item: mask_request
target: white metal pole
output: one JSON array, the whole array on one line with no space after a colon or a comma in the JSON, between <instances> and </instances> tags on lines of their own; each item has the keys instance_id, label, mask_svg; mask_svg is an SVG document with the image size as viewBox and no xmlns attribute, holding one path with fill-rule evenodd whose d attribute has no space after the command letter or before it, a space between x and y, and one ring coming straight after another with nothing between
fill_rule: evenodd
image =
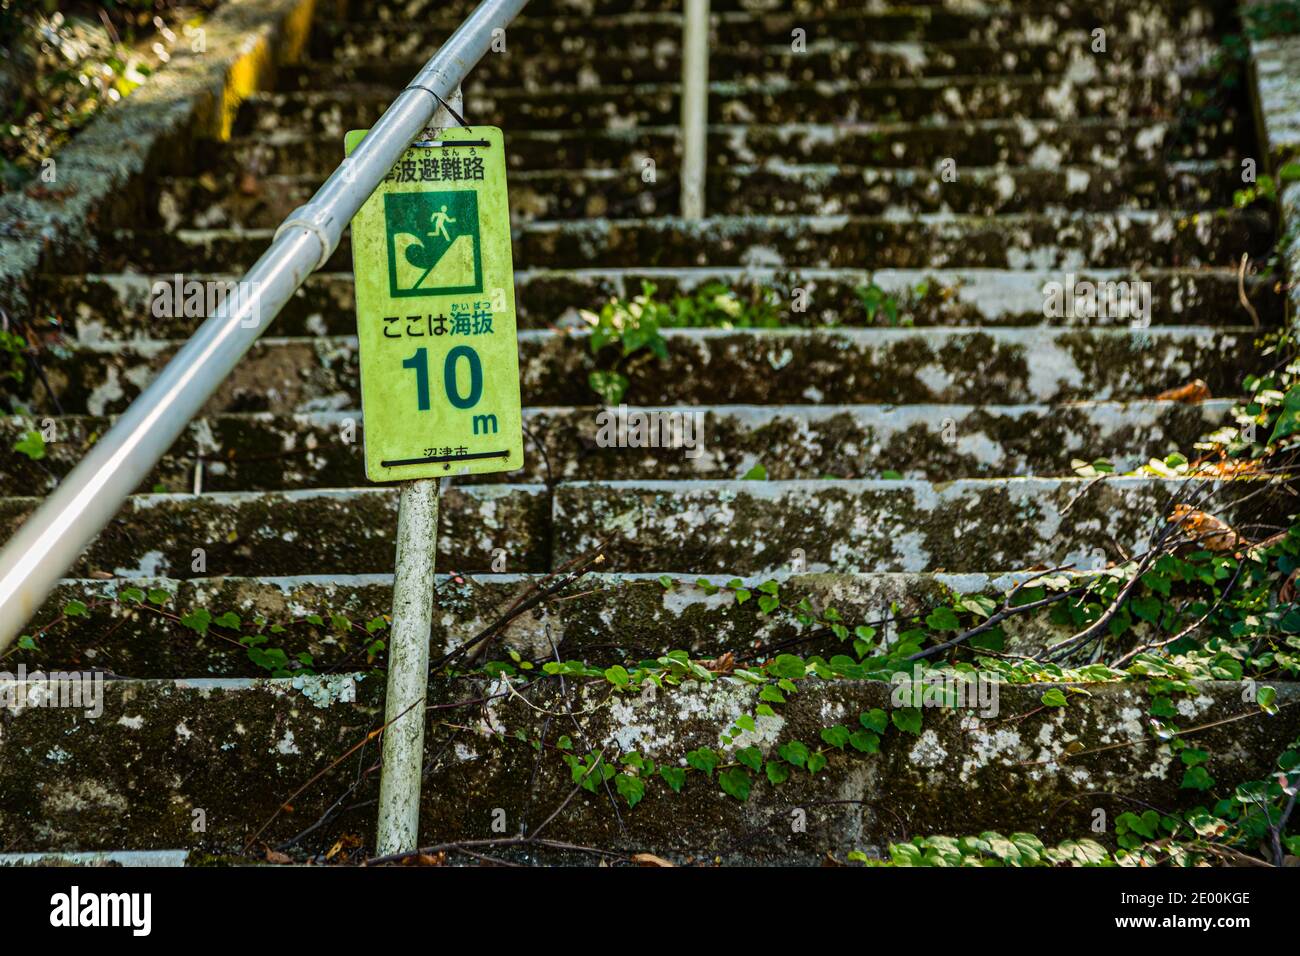
<instances>
[{"instance_id":1,"label":"white metal pole","mask_svg":"<svg viewBox=\"0 0 1300 956\"><path fill-rule=\"evenodd\" d=\"M427 690L439 500L438 479L417 479L402 484L399 508L393 600L393 618L389 641L385 721L390 722L383 735L377 842L377 855L407 852L417 848L425 722L424 700Z\"/></svg>"},{"instance_id":2,"label":"white metal pole","mask_svg":"<svg viewBox=\"0 0 1300 956\"><path fill-rule=\"evenodd\" d=\"M688 220L702 219L705 213L705 182L707 159L709 0L686 0L683 33L683 56L681 113L683 133L683 154L681 170L681 215Z\"/></svg>"},{"instance_id":3,"label":"white metal pole","mask_svg":"<svg viewBox=\"0 0 1300 956\"><path fill-rule=\"evenodd\" d=\"M382 757L377 838L377 855L408 852L417 849L425 728L425 699L427 692L439 507L439 478L425 478L401 483L396 547L392 620L388 650L388 665ZM438 130L457 125L449 110L439 107L430 126ZM462 91L459 87L447 101L456 112L464 116Z\"/></svg>"}]
</instances>

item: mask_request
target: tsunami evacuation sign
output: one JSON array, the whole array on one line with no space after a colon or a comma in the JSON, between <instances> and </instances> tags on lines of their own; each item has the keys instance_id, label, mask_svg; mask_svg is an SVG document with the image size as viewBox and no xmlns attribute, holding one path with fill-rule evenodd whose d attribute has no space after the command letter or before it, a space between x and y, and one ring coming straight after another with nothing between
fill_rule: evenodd
<instances>
[{"instance_id":1,"label":"tsunami evacuation sign","mask_svg":"<svg viewBox=\"0 0 1300 956\"><path fill-rule=\"evenodd\" d=\"M436 140L415 143L352 219L352 233L366 473L373 482L510 471L522 467L522 433L511 240L502 132L496 127L442 128ZM346 134L346 150L350 155L367 132L359 129Z\"/></svg>"}]
</instances>

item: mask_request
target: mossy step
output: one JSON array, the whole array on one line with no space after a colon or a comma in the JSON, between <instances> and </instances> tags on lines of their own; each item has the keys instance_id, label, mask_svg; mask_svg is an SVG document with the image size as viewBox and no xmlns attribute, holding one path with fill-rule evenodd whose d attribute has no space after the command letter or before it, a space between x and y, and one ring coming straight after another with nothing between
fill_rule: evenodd
<instances>
[{"instance_id":1,"label":"mossy step","mask_svg":"<svg viewBox=\"0 0 1300 956\"><path fill-rule=\"evenodd\" d=\"M1065 3L1060 0L982 0L977 4L969 4L975 12L1015 12L1059 15L1062 8L1079 7L1098 16L1130 13L1149 16L1195 9L1211 20L1230 17L1236 10L1235 0L1077 0ZM954 5L952 0L909 0L905 2L868 4L862 0L711 0L712 13L783 14L817 15L829 12L887 8L891 6L919 9L938 16ZM475 0L348 0L347 11L353 18L395 22L436 14L442 16L467 16L476 6ZM562 15L605 16L629 13L681 13L683 0L533 0L525 9L528 16Z\"/></svg>"},{"instance_id":2,"label":"mossy step","mask_svg":"<svg viewBox=\"0 0 1300 956\"><path fill-rule=\"evenodd\" d=\"M1263 211L1233 210L1220 213L1130 210L1098 213L1039 213L984 217L936 213L912 217L814 216L713 216L693 223L676 217L530 222L515 229L513 250L516 269L550 269L571 267L720 266L939 269L980 268L1065 270L1236 265L1244 253L1261 260L1273 248L1272 218ZM116 230L95 249L86 248L79 254L86 270L179 273L234 271L255 261L271 242L274 229ZM344 272L351 267L350 237L345 235L324 268Z\"/></svg>"},{"instance_id":3,"label":"mossy step","mask_svg":"<svg viewBox=\"0 0 1300 956\"><path fill-rule=\"evenodd\" d=\"M1227 420L1232 400L1217 400L1194 405L1171 402L1006 406L905 405L901 406L681 406L669 409L629 409L700 419L687 436L699 451L660 447L657 423L653 447L633 448L601 445L602 414L617 415L594 407L525 408L525 468L508 474L483 476L482 481L517 481L736 478L761 464L772 479L855 478L876 477L886 470L917 479L1071 474L1070 459L1108 458L1123 472L1192 445ZM196 419L137 490L192 491L200 458L199 485L205 491L271 491L310 487L351 487L365 484L361 451L364 428L359 410L288 416L254 412ZM48 494L113 423L109 418L77 415L56 418L42 457L34 461L14 446L43 422L23 417L0 418L0 485L27 494Z\"/></svg>"},{"instance_id":4,"label":"mossy step","mask_svg":"<svg viewBox=\"0 0 1300 956\"><path fill-rule=\"evenodd\" d=\"M97 572L119 575L161 575L185 577L227 574L367 573L392 570L398 491L390 486L267 493L159 494L129 496L120 512L68 572L78 577ZM445 569L488 570L498 548L513 556L516 571L539 571L549 569L550 500L544 487L520 484L453 487L442 493L438 558ZM7 539L40 502L38 498L0 498L0 536Z\"/></svg>"},{"instance_id":5,"label":"mossy step","mask_svg":"<svg viewBox=\"0 0 1300 956\"><path fill-rule=\"evenodd\" d=\"M1231 160L1219 162L1187 162L1113 168L1078 167L1056 170L988 167L960 168L956 182L945 181L938 170L800 164L742 165L710 170L705 183L710 210L717 215L807 215L846 214L893 217L942 212L985 216L1050 209L1096 211L1169 207L1188 210L1227 209L1240 187L1240 166ZM645 217L678 215L680 208L680 185L675 170L656 171L655 182L647 183L639 171L609 169L520 171L508 177L512 221L587 219L633 214ZM312 174L254 177L232 173L219 179L209 176L169 178L159 182L154 207L137 225L210 227L273 228L312 196L323 180Z\"/></svg>"},{"instance_id":6,"label":"mossy step","mask_svg":"<svg viewBox=\"0 0 1300 956\"><path fill-rule=\"evenodd\" d=\"M720 11L711 18L710 47L723 47L742 40L758 45L789 44L794 29L803 29L809 45L823 39L843 43L984 40L1009 45L1066 37L1062 45L1089 50L1090 37L1076 40L1077 33L1101 27L1108 31L1108 49L1173 37L1198 37L1214 33L1216 26L1209 4L1169 4L1137 12L1115 0L1103 5L1080 4L1064 8L1037 0L1039 9L1005 8L984 11L929 8L917 5L883 7L860 3L840 9L821 8L800 13ZM659 48L674 49L681 43L682 18L679 12L645 12L550 15L527 9L507 29L507 50L532 56L562 50L637 51ZM439 11L435 15L387 20L319 20L314 26L310 52L314 59L410 59L441 44L464 18Z\"/></svg>"},{"instance_id":7,"label":"mossy step","mask_svg":"<svg viewBox=\"0 0 1300 956\"><path fill-rule=\"evenodd\" d=\"M1135 75L1152 75L1159 69L1182 72L1190 65L1209 61L1218 43L1209 37L1164 37L1145 44L1122 45L1107 51L1104 60L1091 52L1092 37L1083 30L1046 40L1007 44L980 39L932 43L847 42L827 37L808 41L802 51L795 52L789 39L766 46L738 37L709 51L709 73L715 80L755 77L803 81L851 79L860 82L985 73L992 63L1000 75L1052 74L1088 68L1082 64L1089 59L1110 80ZM649 45L634 37L623 38L617 53L606 47L586 44L529 52L508 41L506 51L484 57L468 76L465 93L473 103L481 91L510 86L536 87L579 84L598 87L679 80L682 68L680 43L665 40ZM276 87L282 90L334 89L353 83L373 84L401 90L426 62L418 55L408 59L364 58L365 45L332 49L332 60L308 60L279 70Z\"/></svg>"},{"instance_id":8,"label":"mossy step","mask_svg":"<svg viewBox=\"0 0 1300 956\"><path fill-rule=\"evenodd\" d=\"M503 810L509 833L533 829L565 803L546 829L548 838L588 846L711 863L813 863L854 850L875 854L915 833L1027 832L1052 845L1066 838L1099 838L1092 828L1098 806L1113 818L1138 801L1174 810L1204 803L1203 793L1180 788L1183 766L1171 749L1153 738L1142 717L1151 706L1151 690L1143 683L1090 685L1063 707L1042 707L1046 684L1001 687L996 708L926 709L918 737L890 727L875 755L829 749L829 765L816 775L798 771L777 789L758 779L744 804L723 793L715 780L693 772L679 795L656 779L634 809L599 790L565 800L573 786L569 768L554 747L560 734L576 735L532 708L585 714L577 751L638 752L666 767L685 766L685 752L704 745L729 755L748 745L777 760L777 746L798 739L817 749L823 727L855 724L862 711L891 708L891 683L806 680L778 713L724 744L736 719L755 711L760 688L727 676L708 683L610 698L605 682L579 686L566 697L547 689L528 698L494 696L487 686L464 681L430 687L420 845L497 836ZM71 707L31 707L1 714L0 840L12 853L162 848L240 853L254 837L272 846L303 833L299 849L322 854L345 832L372 844L378 774L359 774L350 760L298 792L382 723L379 682L339 675L326 679L105 681L97 719ZM1222 792L1267 775L1275 766L1279 743L1300 734L1300 687L1277 683L1278 714L1270 716L1243 698L1237 682L1191 682L1175 699L1184 725L1207 725L1196 737ZM346 789L348 810L313 828ZM806 828L790 826L794 807L804 808ZM202 809L207 828L195 833L193 811ZM489 697L466 711L444 705ZM541 760L529 741L546 740Z\"/></svg>"},{"instance_id":9,"label":"mossy step","mask_svg":"<svg viewBox=\"0 0 1300 956\"><path fill-rule=\"evenodd\" d=\"M966 572L1070 564L1087 567L1142 551L1153 528L1161 527L1176 495L1192 491L1185 481L1125 478L1090 484L1082 479L1014 478L936 482L884 480L566 482L554 486L488 484L456 486L444 493L438 558L447 571L480 572L504 561L506 570L544 571L599 550L609 571L742 574L764 574L788 568L798 554L810 571ZM255 493L134 495L70 571L72 575L152 576L263 575L380 573L391 569L398 494L393 486ZM1246 523L1266 514L1283 492L1240 482L1214 486L1206 500L1228 520ZM0 529L8 537L39 503L38 498L1 498ZM1254 490L1246 511L1232 504Z\"/></svg>"},{"instance_id":10,"label":"mossy step","mask_svg":"<svg viewBox=\"0 0 1300 956\"><path fill-rule=\"evenodd\" d=\"M1116 83L1075 81L1069 77L974 76L864 83L851 80L813 82L710 82L707 112L711 123L854 122L946 122L1014 117L1063 121L1083 116L1098 118L1170 118L1190 82L1171 76L1131 79ZM680 86L672 82L644 86L480 89L467 108L469 122L517 130L625 128L668 125L680 116ZM370 127L394 99L392 89L355 86L347 89L253 94L242 103L234 127L242 136L291 128L340 137L349 129Z\"/></svg>"},{"instance_id":11,"label":"mossy step","mask_svg":"<svg viewBox=\"0 0 1300 956\"><path fill-rule=\"evenodd\" d=\"M571 482L554 488L554 562L557 567L602 544L610 572L677 568L691 572L764 574L787 567L796 554L810 571L970 571L1068 565L1095 567L1147 550L1153 530L1162 527L1177 497L1198 490L1228 522L1267 515L1286 495L1282 486L1250 498L1248 511L1235 508L1233 502L1248 495L1242 482L1208 486L1181 480L1122 478L1092 483L1083 479L1013 478L936 483L908 481Z\"/></svg>"},{"instance_id":12,"label":"mossy step","mask_svg":"<svg viewBox=\"0 0 1300 956\"><path fill-rule=\"evenodd\" d=\"M121 677L160 678L181 674L209 677L268 677L237 642L258 617L285 627L268 642L297 662L299 654L310 654L317 673L387 665L383 649L370 659L366 650L382 632L368 632L365 625L392 610L392 574L245 578L64 580L36 614L29 629L57 620L71 601L81 601L89 613L43 632L32 651L20 648L5 657L5 669L12 673L21 663L30 672L102 667ZM512 650L531 660L550 658L558 646L566 657L602 665L629 664L680 649L705 660L730 652L743 664L784 652L832 656L846 649L826 628L800 624L795 613L760 613L755 600L738 604L730 591L708 591L695 576L663 584L658 574L586 574L555 598L514 619L479 659L504 661ZM1026 574L782 574L778 576L781 599L790 608L805 599L820 613L833 606L851 627L871 623L883 640L892 640L898 627L881 619L892 606L902 620L951 604L953 593L1000 598ZM540 575L504 573L437 577L431 644L435 657L452 651L504 616L517 599L547 581ZM1031 654L1072 633L1040 614L1009 618L1004 628L1009 645ZM212 627L201 633L177 623L176 616L202 609L214 620L230 612L240 617L240 627ZM143 610L125 596L133 589L155 597ZM770 577L745 577L741 583L753 593ZM713 575L706 578L714 588L727 584L732 577ZM309 616L320 615L324 625L312 627Z\"/></svg>"},{"instance_id":13,"label":"mossy step","mask_svg":"<svg viewBox=\"0 0 1300 956\"><path fill-rule=\"evenodd\" d=\"M1256 367L1255 329L1155 327L1148 329L1008 329L666 330L667 361L645 361L630 369L626 401L639 405L706 404L1040 403L1142 399L1202 377L1214 395L1237 395L1243 375ZM256 343L207 404L205 413L266 411L284 414L359 408L355 338L265 338ZM66 346L42 356L44 371L65 413L120 414L177 350L174 341ZM524 331L519 333L523 403L530 405L591 405L595 399L587 377L595 368L584 332ZM27 396L39 415L55 410L40 386Z\"/></svg>"},{"instance_id":14,"label":"mossy step","mask_svg":"<svg viewBox=\"0 0 1300 956\"><path fill-rule=\"evenodd\" d=\"M962 143L962 166L981 167L1002 165L1054 169L1066 166L1113 166L1181 159L1230 160L1243 146L1233 116L1200 126L1190 138L1175 123L1157 120L1078 119L1073 122L998 120L944 124L827 124L789 123L713 124L708 129L708 155L711 168L755 164L770 160L782 163L883 166L932 169L953 154L953 143ZM629 129L509 131L505 140L510 170L601 169L634 170L639 177L645 159L653 159L660 171L676 169L680 160L678 125ZM342 137L284 129L256 136L237 137L204 155L209 170L328 176L342 159Z\"/></svg>"},{"instance_id":15,"label":"mossy step","mask_svg":"<svg viewBox=\"0 0 1300 956\"><path fill-rule=\"evenodd\" d=\"M778 321L793 328L949 326L1131 326L1143 317L1130 312L1044 309L1056 282L1064 293L1069 276L1058 271L964 270L885 270L679 267L631 269L522 270L515 273L519 328L582 326L577 310L599 311L614 295L628 300L642 294L645 282L655 286L657 300L667 302L680 295L702 296L710 285L732 290L741 301L771 302ZM65 336L87 343L140 339L180 339L192 334L204 318L200 315L154 316L152 291L159 281L174 286L174 275L125 273L42 276L36 280L35 315L58 322ZM1240 301L1236 270L1170 269L1134 273L1117 270L1082 270L1075 274L1075 291L1119 288L1119 283L1150 283L1150 325L1246 325L1252 320ZM349 335L357 330L352 273L313 273L275 319L271 330L282 336ZM1282 289L1264 278L1246 277L1247 292L1263 324L1280 325L1284 313ZM186 275L196 281L237 282L239 274ZM881 300L872 312L863 302L874 285ZM806 291L805 310L794 309L799 289Z\"/></svg>"}]
</instances>

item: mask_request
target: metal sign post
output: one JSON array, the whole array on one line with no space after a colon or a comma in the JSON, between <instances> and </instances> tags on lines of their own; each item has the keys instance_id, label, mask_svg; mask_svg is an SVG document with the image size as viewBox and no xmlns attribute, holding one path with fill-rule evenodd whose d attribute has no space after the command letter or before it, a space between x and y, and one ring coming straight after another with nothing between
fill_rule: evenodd
<instances>
[{"instance_id":1,"label":"metal sign post","mask_svg":"<svg viewBox=\"0 0 1300 956\"><path fill-rule=\"evenodd\" d=\"M366 472L371 481L401 481L378 822L377 851L380 855L412 851L417 845L439 501L439 478L514 470L523 465L522 434L513 274L503 135L496 127L452 126L460 107L460 92L439 109L425 138L415 141L353 219L352 232ZM366 130L348 132L348 153L363 141Z\"/></svg>"}]
</instances>

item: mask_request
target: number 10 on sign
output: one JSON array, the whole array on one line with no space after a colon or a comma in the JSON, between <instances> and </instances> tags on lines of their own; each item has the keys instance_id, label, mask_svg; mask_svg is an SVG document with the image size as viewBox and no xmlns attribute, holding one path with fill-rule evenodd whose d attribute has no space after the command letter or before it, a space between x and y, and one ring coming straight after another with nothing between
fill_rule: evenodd
<instances>
[{"instance_id":1,"label":"number 10 on sign","mask_svg":"<svg viewBox=\"0 0 1300 956\"><path fill-rule=\"evenodd\" d=\"M437 140L417 142L409 149L352 220L352 236L367 477L375 482L508 471L522 467L522 437L512 256L502 133L494 126L440 129ZM365 130L348 132L345 147L350 154L365 136Z\"/></svg>"}]
</instances>

